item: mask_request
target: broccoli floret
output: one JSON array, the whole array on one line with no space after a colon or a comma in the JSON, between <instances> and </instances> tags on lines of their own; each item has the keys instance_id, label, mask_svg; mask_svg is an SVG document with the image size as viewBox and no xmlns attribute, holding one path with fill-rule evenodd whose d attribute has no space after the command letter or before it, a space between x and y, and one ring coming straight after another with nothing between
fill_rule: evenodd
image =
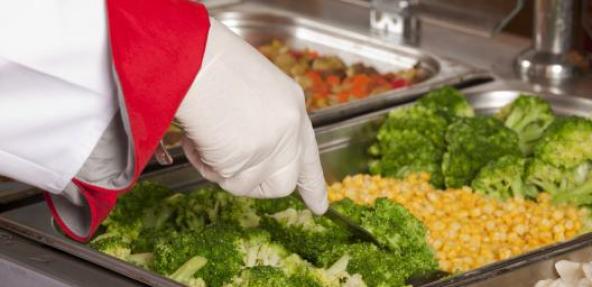
<instances>
[{"instance_id":1,"label":"broccoli floret","mask_svg":"<svg viewBox=\"0 0 592 287\"><path fill-rule=\"evenodd\" d=\"M176 212L175 221L178 230L200 230L206 225L212 223L221 223L235 225L241 229L255 227L259 224L259 217L256 213L254 205L255 200L244 197L236 197L215 186L208 185L201 187L194 191L186 195L183 199L183 203L179 205Z\"/></svg>"},{"instance_id":2,"label":"broccoli floret","mask_svg":"<svg viewBox=\"0 0 592 287\"><path fill-rule=\"evenodd\" d=\"M470 184L481 168L491 161L505 155L521 155L518 143L518 137L515 132L504 126L502 122L495 118L489 117L476 117L472 118L461 118L449 126L446 135L446 139L448 143L447 150L443 157L442 170L446 186L450 188L458 188Z\"/></svg>"},{"instance_id":3,"label":"broccoli floret","mask_svg":"<svg viewBox=\"0 0 592 287\"><path fill-rule=\"evenodd\" d=\"M534 159L527 165L526 174L526 178L527 182L537 187L541 191L550 193L554 202L569 202L578 205L583 205L592 204L592 202L587 194L590 193L590 182L592 182L592 164L589 162L585 162L577 166L570 168L564 168L556 167L539 159Z\"/></svg>"},{"instance_id":4,"label":"broccoli floret","mask_svg":"<svg viewBox=\"0 0 592 287\"><path fill-rule=\"evenodd\" d=\"M411 174L423 172L429 173L431 177L430 182L435 186L439 187L443 185L443 179L440 167L442 159L443 151L435 146L431 141L416 131L400 130L394 130L389 133L388 139L379 140L380 159L371 162L369 167L372 174L378 174L389 177L403 178ZM370 151L376 147L375 145Z\"/></svg>"},{"instance_id":5,"label":"broccoli floret","mask_svg":"<svg viewBox=\"0 0 592 287\"><path fill-rule=\"evenodd\" d=\"M349 274L357 274L361 275L363 282L369 286L406 286L405 280L413 275L421 273L426 273L436 268L436 265L430 265L428 269L423 266L416 266L416 261L412 258L404 257L391 253L385 252L374 245L369 243L356 243L347 245L343 244L334 245L332 249L325 251L319 258L319 262L324 266L332 266L345 256L348 258L347 270Z\"/></svg>"},{"instance_id":6,"label":"broccoli floret","mask_svg":"<svg viewBox=\"0 0 592 287\"><path fill-rule=\"evenodd\" d=\"M333 263L328 265L327 269L321 268L317 268L307 261L304 260L296 254L292 254L292 255L283 260L280 268L291 277L291 282L295 283L295 286L314 287L339 287L343 286L352 287L365 287L366 285L360 274L351 274L346 270L349 262L349 256L345 255L341 258Z\"/></svg>"},{"instance_id":7,"label":"broccoli floret","mask_svg":"<svg viewBox=\"0 0 592 287\"><path fill-rule=\"evenodd\" d=\"M271 242L271 235L266 231L258 229L252 229L247 231L240 243L240 247L239 248L243 257L243 263L245 267L262 266L272 266L276 267L281 265L282 260L291 254L281 245Z\"/></svg>"},{"instance_id":8,"label":"broccoli floret","mask_svg":"<svg viewBox=\"0 0 592 287\"><path fill-rule=\"evenodd\" d=\"M558 203L568 203L578 205L578 206L583 205L592 205L592 180L585 181L586 182L567 192L555 194L552 197L553 202Z\"/></svg>"},{"instance_id":9,"label":"broccoli floret","mask_svg":"<svg viewBox=\"0 0 592 287\"><path fill-rule=\"evenodd\" d=\"M558 118L547 128L542 137L535 145L533 149L534 159L527 168L527 181L536 186L542 191L550 192L554 202L568 202L578 205L585 205L592 204L592 170L592 147L589 143L592 138L592 121L579 117L573 116L564 118Z\"/></svg>"},{"instance_id":10,"label":"broccoli floret","mask_svg":"<svg viewBox=\"0 0 592 287\"><path fill-rule=\"evenodd\" d=\"M577 179L581 177L579 174L578 169L564 169L556 167L539 159L533 159L528 164L526 170L526 178L527 182L539 188L540 191L547 192L554 194L565 192L573 188L582 182ZM585 172L583 176L584 180L586 178L587 172Z\"/></svg>"},{"instance_id":11,"label":"broccoli floret","mask_svg":"<svg viewBox=\"0 0 592 287\"><path fill-rule=\"evenodd\" d=\"M250 198L242 197L234 197L227 205L221 208L220 217L219 221L230 224L234 224L242 228L253 228L259 226L260 218L255 208L255 200Z\"/></svg>"},{"instance_id":12,"label":"broccoli floret","mask_svg":"<svg viewBox=\"0 0 592 287\"><path fill-rule=\"evenodd\" d=\"M306 209L305 205L297 198L293 196L287 196L282 198L270 199L254 199L254 207L258 215L262 216L276 213L286 209L291 208L298 210Z\"/></svg>"},{"instance_id":13,"label":"broccoli floret","mask_svg":"<svg viewBox=\"0 0 592 287\"><path fill-rule=\"evenodd\" d=\"M116 233L105 233L100 235L95 238L89 243L90 247L97 250L122 260L127 260L131 252L130 242L128 238Z\"/></svg>"},{"instance_id":14,"label":"broccoli floret","mask_svg":"<svg viewBox=\"0 0 592 287\"><path fill-rule=\"evenodd\" d=\"M370 173L401 178L413 173L425 172L431 174L431 183L436 186L442 186L443 180L440 169L445 143L444 137L448 123L446 119L436 112L427 108L415 105L410 107L395 110L391 112L377 133L377 141L369 150L370 154L378 159L370 162Z\"/></svg>"},{"instance_id":15,"label":"broccoli floret","mask_svg":"<svg viewBox=\"0 0 592 287\"><path fill-rule=\"evenodd\" d=\"M520 147L522 151L525 155L530 155L532 151L532 147L537 140L541 137L546 129L553 121L555 117L553 112L549 103L539 97L524 95L520 95L517 99L500 110L495 116L503 121L506 126L514 131L518 134Z\"/></svg>"},{"instance_id":16,"label":"broccoli floret","mask_svg":"<svg viewBox=\"0 0 592 287\"><path fill-rule=\"evenodd\" d=\"M218 221L221 206L226 204L230 197L217 186L210 185L206 185L186 194L178 194L180 201L175 211L174 225L177 230L186 231L198 231L204 228L207 224Z\"/></svg>"},{"instance_id":17,"label":"broccoli floret","mask_svg":"<svg viewBox=\"0 0 592 287\"><path fill-rule=\"evenodd\" d=\"M140 182L132 190L118 199L118 203L114 209L103 223L109 233L118 233L128 238L129 242L137 239L142 229L146 225L153 226L162 225L170 215L169 209L162 208L161 203L163 200L171 195L170 189L160 185L149 182Z\"/></svg>"},{"instance_id":18,"label":"broccoli floret","mask_svg":"<svg viewBox=\"0 0 592 287\"><path fill-rule=\"evenodd\" d=\"M383 124L378 132L377 137L379 141L388 141L390 132L402 130L411 131L415 131L429 139L435 146L442 148L445 144L444 140L446 129L449 123L443 116L431 109L418 105L414 105L407 107L393 110L389 113L388 117Z\"/></svg>"},{"instance_id":19,"label":"broccoli floret","mask_svg":"<svg viewBox=\"0 0 592 287\"><path fill-rule=\"evenodd\" d=\"M326 287L333 286L337 287L342 286L359 287L363 287L367 286L363 280L361 274L350 274L347 270L347 268L351 259L350 255L344 255L326 269L321 269L315 268L309 271L312 275L321 285Z\"/></svg>"},{"instance_id":20,"label":"broccoli floret","mask_svg":"<svg viewBox=\"0 0 592 287\"><path fill-rule=\"evenodd\" d=\"M300 255L305 259L314 263L317 255L334 244L347 241L350 235L348 231L337 225L325 217L314 216L309 209L299 210L289 208L283 211L263 217L261 226L271 234L273 240L278 242L285 246L287 249Z\"/></svg>"},{"instance_id":21,"label":"broccoli floret","mask_svg":"<svg viewBox=\"0 0 592 287\"><path fill-rule=\"evenodd\" d=\"M151 252L154 248L155 243L160 239L166 237L170 233L175 231L168 226L160 229L150 228L144 228L140 233L137 239L131 243L131 249L132 253L138 253Z\"/></svg>"},{"instance_id":22,"label":"broccoli floret","mask_svg":"<svg viewBox=\"0 0 592 287\"><path fill-rule=\"evenodd\" d=\"M280 269L276 267L268 266L254 266L256 267L247 268L242 271L239 276L234 278L230 284L225 285L225 287L296 287L288 276Z\"/></svg>"},{"instance_id":23,"label":"broccoli floret","mask_svg":"<svg viewBox=\"0 0 592 287\"><path fill-rule=\"evenodd\" d=\"M526 159L511 155L507 155L499 158L489 163L479 171L478 175L474 178L471 185L474 191L504 200L513 197L525 198L526 197L532 198L536 197L537 192L536 188L526 183L525 178L525 171Z\"/></svg>"},{"instance_id":24,"label":"broccoli floret","mask_svg":"<svg viewBox=\"0 0 592 287\"><path fill-rule=\"evenodd\" d=\"M344 261L348 262L346 270L350 277L351 282L364 282L369 286L403 286L406 279L413 275L428 273L437 268L437 262L434 253L427 243L426 230L422 223L400 205L387 199L382 198L376 200L372 206L358 207L347 199L334 204L334 208L349 216L359 223L380 241L389 247L390 252L382 250L373 244L364 242L352 244L335 242L330 248L325 248L317 258L316 263L330 271L343 265ZM362 278L355 277L358 273Z\"/></svg>"},{"instance_id":25,"label":"broccoli floret","mask_svg":"<svg viewBox=\"0 0 592 287\"><path fill-rule=\"evenodd\" d=\"M341 200L333 203L331 205L332 208L350 219L357 224L361 224L363 214L368 212L369 207L365 205L356 204L354 201L349 198L345 198Z\"/></svg>"},{"instance_id":26,"label":"broccoli floret","mask_svg":"<svg viewBox=\"0 0 592 287\"><path fill-rule=\"evenodd\" d=\"M581 117L571 116L573 117L560 118L556 120L550 125L534 148L534 157L549 163L554 166L562 168L572 168L579 165L588 160L592 160L592 137L592 121Z\"/></svg>"},{"instance_id":27,"label":"broccoli floret","mask_svg":"<svg viewBox=\"0 0 592 287\"><path fill-rule=\"evenodd\" d=\"M165 240L160 241L155 245L154 256L154 268L156 272L163 274L170 275L189 259L195 256L200 256L207 259L207 264L195 273L194 278L201 278L210 286L221 286L226 283L239 272L243 265L243 256L240 250L241 238L242 234L231 226L214 224L208 226L201 232L195 232L173 233L170 237Z\"/></svg>"},{"instance_id":28,"label":"broccoli floret","mask_svg":"<svg viewBox=\"0 0 592 287\"><path fill-rule=\"evenodd\" d=\"M474 117L474 111L471 105L459 91L452 87L447 86L433 91L424 96L417 101L417 105L425 107L439 112L446 116L450 120L456 117Z\"/></svg>"},{"instance_id":29,"label":"broccoli floret","mask_svg":"<svg viewBox=\"0 0 592 287\"><path fill-rule=\"evenodd\" d=\"M362 213L361 222L361 226L374 235L376 239L389 248L392 252L402 255L413 254L422 250L426 250L433 253L427 243L425 226L406 209L401 205L385 198L378 198L368 210ZM434 258L432 254L430 264L434 264Z\"/></svg>"}]
</instances>

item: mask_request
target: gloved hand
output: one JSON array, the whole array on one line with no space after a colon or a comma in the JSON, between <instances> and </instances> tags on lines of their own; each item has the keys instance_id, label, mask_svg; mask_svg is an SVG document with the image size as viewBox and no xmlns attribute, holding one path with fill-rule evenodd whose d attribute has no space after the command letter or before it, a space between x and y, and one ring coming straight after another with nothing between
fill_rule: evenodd
<instances>
[{"instance_id":1,"label":"gloved hand","mask_svg":"<svg viewBox=\"0 0 592 287\"><path fill-rule=\"evenodd\" d=\"M214 19L211 19L211 26L201 70L176 114L186 133L182 146L188 159L206 179L220 184L222 188L236 195L263 198L281 197L290 194L297 185L300 194L307 206L316 214L323 214L328 206L325 181L319 158L317 145L311 123L306 113L304 96L300 87L253 48Z\"/></svg>"}]
</instances>

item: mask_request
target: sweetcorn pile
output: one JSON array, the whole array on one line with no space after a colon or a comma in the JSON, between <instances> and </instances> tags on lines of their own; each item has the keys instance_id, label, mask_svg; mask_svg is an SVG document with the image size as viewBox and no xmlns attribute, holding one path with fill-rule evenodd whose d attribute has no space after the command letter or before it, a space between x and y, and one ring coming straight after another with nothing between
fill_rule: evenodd
<instances>
[{"instance_id":1,"label":"sweetcorn pile","mask_svg":"<svg viewBox=\"0 0 592 287\"><path fill-rule=\"evenodd\" d=\"M440 266L443 270L451 272L467 271L493 262L521 254L530 250L574 237L583 229L583 219L586 215L586 211L569 206L552 206L548 195L543 193L538 197L537 202L519 199L501 201L479 194L473 193L470 188L452 189L444 191L433 188L429 183L429 174L416 174L401 180L368 175L357 175L345 178L342 182L329 186L329 200L336 201L347 197L358 203L370 204L377 198L386 197L403 205L426 225L428 232L428 241L436 251Z\"/></svg>"}]
</instances>

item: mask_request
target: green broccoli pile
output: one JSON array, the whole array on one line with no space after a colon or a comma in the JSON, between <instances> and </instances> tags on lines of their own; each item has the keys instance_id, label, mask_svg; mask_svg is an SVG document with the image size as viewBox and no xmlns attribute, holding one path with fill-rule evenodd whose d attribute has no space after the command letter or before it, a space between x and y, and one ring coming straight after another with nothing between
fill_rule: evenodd
<instances>
[{"instance_id":1,"label":"green broccoli pile","mask_svg":"<svg viewBox=\"0 0 592 287\"><path fill-rule=\"evenodd\" d=\"M121 197L117 206L104 223L104 232L90 242L91 247L120 259L157 273L188 286L223 286L227 287L292 286L328 287L349 286L404 286L407 277L431 273L438 268L435 255L426 242L426 230L422 223L401 206L385 199L377 200L373 206L360 206L349 200L338 201L334 206L368 229L389 249L383 250L372 244L359 242L345 229L324 217L313 215L297 197L263 200L235 197L214 186L205 186L188 193L173 193L165 187L147 182L139 183L131 192Z\"/></svg>"},{"instance_id":2,"label":"green broccoli pile","mask_svg":"<svg viewBox=\"0 0 592 287\"><path fill-rule=\"evenodd\" d=\"M554 114L549 103L540 97L521 95L492 116L476 116L468 101L455 89L447 87L428 93L413 105L392 111L378 131L375 144L371 146L369 152L374 158L369 164L370 173L393 177L403 178L412 173L424 172L431 175L430 183L439 188L457 188L470 185L474 191L501 199L513 197L535 198L539 192L550 192L555 202L568 202L579 205L592 205L592 120L580 117L559 117Z\"/></svg>"}]
</instances>

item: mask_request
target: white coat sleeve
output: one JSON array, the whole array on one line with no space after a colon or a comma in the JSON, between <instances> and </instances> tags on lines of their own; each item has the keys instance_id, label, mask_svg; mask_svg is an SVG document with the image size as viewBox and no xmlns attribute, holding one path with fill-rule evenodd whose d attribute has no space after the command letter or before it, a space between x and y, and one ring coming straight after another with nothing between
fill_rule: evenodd
<instances>
[{"instance_id":1,"label":"white coat sleeve","mask_svg":"<svg viewBox=\"0 0 592 287\"><path fill-rule=\"evenodd\" d=\"M81 168L110 123L116 115L118 108L111 73L103 1L90 1L25 0L0 2L0 92L0 174L5 175L55 194L61 193Z\"/></svg>"}]
</instances>

